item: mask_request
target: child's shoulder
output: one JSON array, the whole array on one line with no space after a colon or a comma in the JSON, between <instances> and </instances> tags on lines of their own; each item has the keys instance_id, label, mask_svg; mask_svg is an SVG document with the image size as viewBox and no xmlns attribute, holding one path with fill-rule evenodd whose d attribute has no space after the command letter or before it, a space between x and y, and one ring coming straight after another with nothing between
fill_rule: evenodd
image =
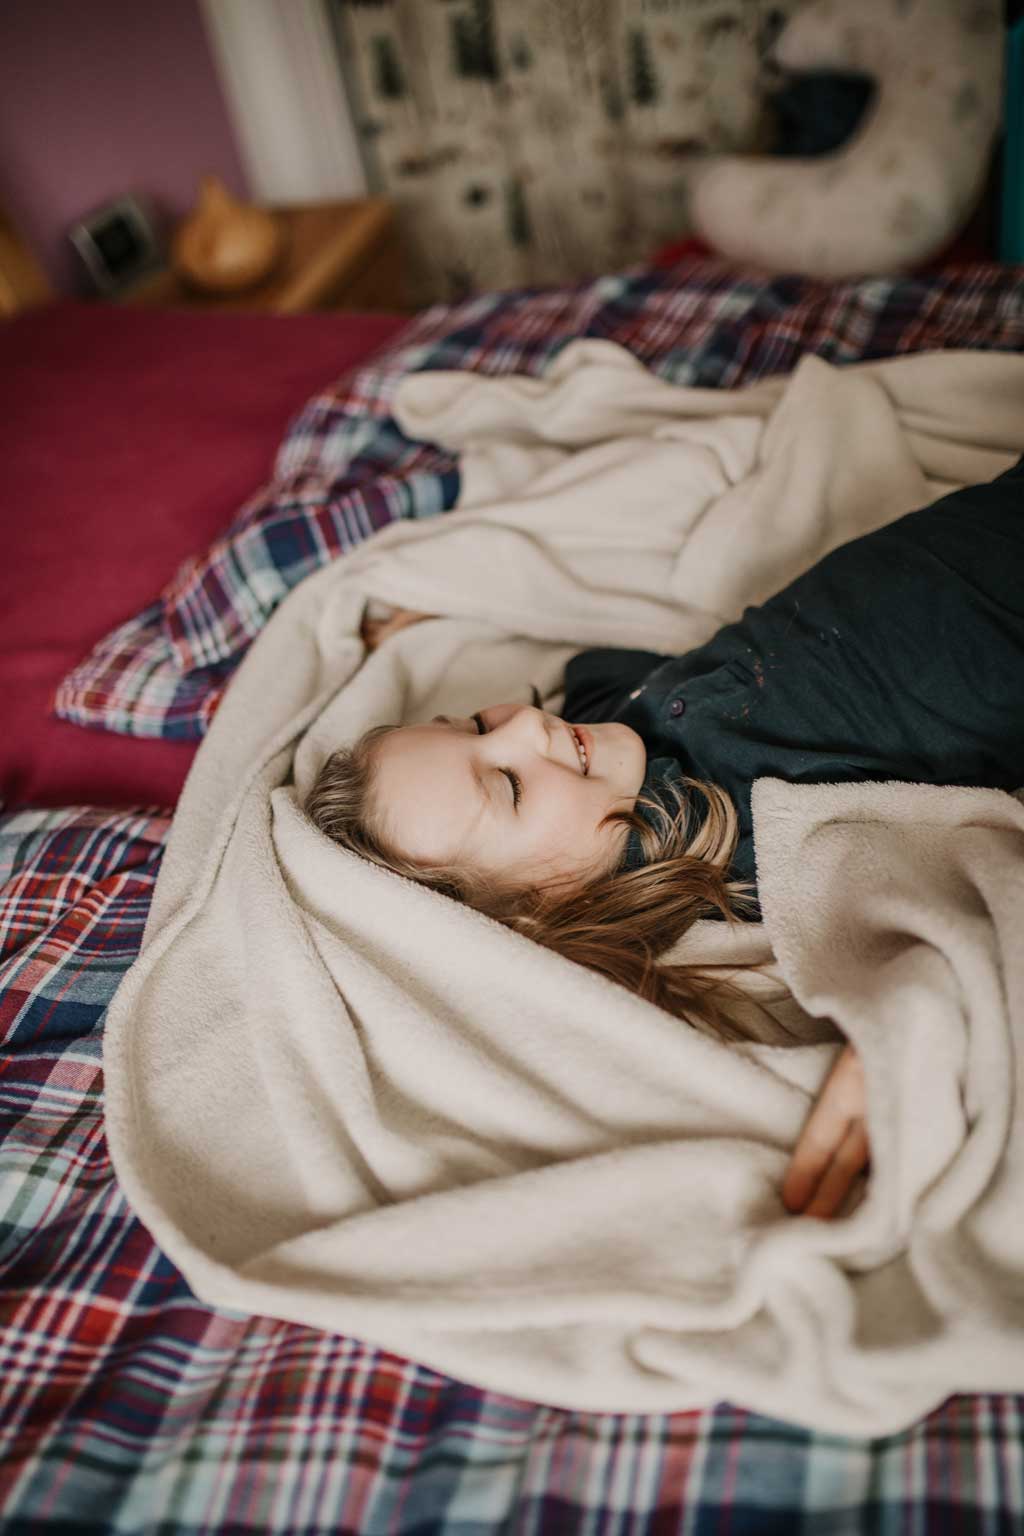
<instances>
[{"instance_id":1,"label":"child's shoulder","mask_svg":"<svg viewBox=\"0 0 1024 1536\"><path fill-rule=\"evenodd\" d=\"M642 683L643 679L669 658L654 652L616 648L592 648L579 653L567 663L565 677L565 699L562 712L566 719L583 723L610 718L632 689Z\"/></svg>"}]
</instances>

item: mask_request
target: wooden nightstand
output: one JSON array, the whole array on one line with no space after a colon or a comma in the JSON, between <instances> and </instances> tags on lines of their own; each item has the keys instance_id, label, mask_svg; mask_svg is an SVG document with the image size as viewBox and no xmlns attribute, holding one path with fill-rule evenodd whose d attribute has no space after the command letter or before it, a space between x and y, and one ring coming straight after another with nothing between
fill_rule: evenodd
<instances>
[{"instance_id":1,"label":"wooden nightstand","mask_svg":"<svg viewBox=\"0 0 1024 1536\"><path fill-rule=\"evenodd\" d=\"M183 306L216 310L256 310L282 314L313 310L401 310L408 307L405 297L400 245L392 205L380 197L345 202L312 204L271 209L286 233L286 249L279 268L267 281L233 296L206 295L183 284L169 268L145 280L118 297L119 302L161 307Z\"/></svg>"}]
</instances>

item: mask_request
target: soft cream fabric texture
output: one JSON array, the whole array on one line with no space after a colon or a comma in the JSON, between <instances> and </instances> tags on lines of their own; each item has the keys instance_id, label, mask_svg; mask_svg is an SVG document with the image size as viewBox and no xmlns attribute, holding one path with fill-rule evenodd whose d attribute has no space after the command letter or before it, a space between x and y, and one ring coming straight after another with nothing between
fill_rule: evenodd
<instances>
[{"instance_id":1,"label":"soft cream fabric texture","mask_svg":"<svg viewBox=\"0 0 1024 1536\"><path fill-rule=\"evenodd\" d=\"M771 961L761 992L815 1044L726 1046L477 914L358 860L321 837L298 808L328 750L382 721L413 721L525 695L531 681L556 709L564 662L578 648L600 643L684 650L856 532L885 523L954 484L988 479L1011 465L1024 441L1024 358L949 352L837 369L807 358L792 376L734 392L673 388L609 342L572 342L543 380L424 372L401 383L395 409L406 431L458 449L465 475L461 509L440 519L394 525L290 594L246 657L198 754L174 821L141 955L108 1010L104 1049L108 1141L131 1205L203 1301L357 1336L464 1380L522 1398L580 1410L676 1411L727 1398L779 1418L856 1435L897 1429L955 1390L1024 1388L1024 1245L1021 1122L1013 1116L1024 1015L1021 928L1024 810L997 791L887 785L797 788L767 779L755 786L755 845L766 921L738 934L739 948ZM789 1155L836 1048L832 1020L863 1052L875 1166L863 1201L833 1223L786 1215L778 1192ZM367 658L357 632L368 599L449 615L406 630ZM705 922L680 949L728 969L728 930Z\"/></svg>"},{"instance_id":2,"label":"soft cream fabric texture","mask_svg":"<svg viewBox=\"0 0 1024 1536\"><path fill-rule=\"evenodd\" d=\"M835 70L868 74L876 83L876 97L850 140L833 153L814 157L718 155L694 162L691 190L693 229L724 255L774 271L799 272L830 280L902 272L937 254L955 237L979 200L1003 118L1004 9L998 0L815 0L792 15L773 51L779 64L788 71Z\"/></svg>"}]
</instances>

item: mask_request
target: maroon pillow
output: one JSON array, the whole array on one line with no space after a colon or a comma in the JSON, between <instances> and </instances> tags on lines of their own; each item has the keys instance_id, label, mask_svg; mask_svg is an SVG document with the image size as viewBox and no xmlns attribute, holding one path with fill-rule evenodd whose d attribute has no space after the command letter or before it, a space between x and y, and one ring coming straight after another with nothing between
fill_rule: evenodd
<instances>
[{"instance_id":1,"label":"maroon pillow","mask_svg":"<svg viewBox=\"0 0 1024 1536\"><path fill-rule=\"evenodd\" d=\"M404 315L331 313L293 316L164 310L63 302L0 323L0 467L5 545L0 563L0 793L6 810L15 806L173 804L196 745L132 739L70 725L49 715L54 688L97 640L153 598L185 557L203 548L270 476L276 451L290 421L307 399L378 350L409 322Z\"/></svg>"}]
</instances>

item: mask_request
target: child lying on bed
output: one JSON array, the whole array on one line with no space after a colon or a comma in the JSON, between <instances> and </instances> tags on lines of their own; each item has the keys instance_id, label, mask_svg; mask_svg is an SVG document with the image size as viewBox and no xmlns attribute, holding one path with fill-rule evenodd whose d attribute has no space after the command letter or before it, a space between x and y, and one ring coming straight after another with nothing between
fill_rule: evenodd
<instances>
[{"instance_id":1,"label":"child lying on bed","mask_svg":"<svg viewBox=\"0 0 1024 1536\"><path fill-rule=\"evenodd\" d=\"M438 718L426 725L378 728L328 759L306 804L314 823L343 846L489 914L697 1024L735 1039L722 998L693 968L657 962L699 917L750 918L758 915L751 819L751 784L762 775L803 783L869 780L967 784L1015 790L1024 782L1024 459L991 484L967 488L835 550L784 590L693 651L676 657L624 650L590 650L573 658L566 669L564 719L516 702L485 707L468 719ZM788 1209L832 1216L868 1162L862 1071L850 1045L841 1052L798 1141L782 1190ZM365 634L370 645L423 616L402 612Z\"/></svg>"}]
</instances>

